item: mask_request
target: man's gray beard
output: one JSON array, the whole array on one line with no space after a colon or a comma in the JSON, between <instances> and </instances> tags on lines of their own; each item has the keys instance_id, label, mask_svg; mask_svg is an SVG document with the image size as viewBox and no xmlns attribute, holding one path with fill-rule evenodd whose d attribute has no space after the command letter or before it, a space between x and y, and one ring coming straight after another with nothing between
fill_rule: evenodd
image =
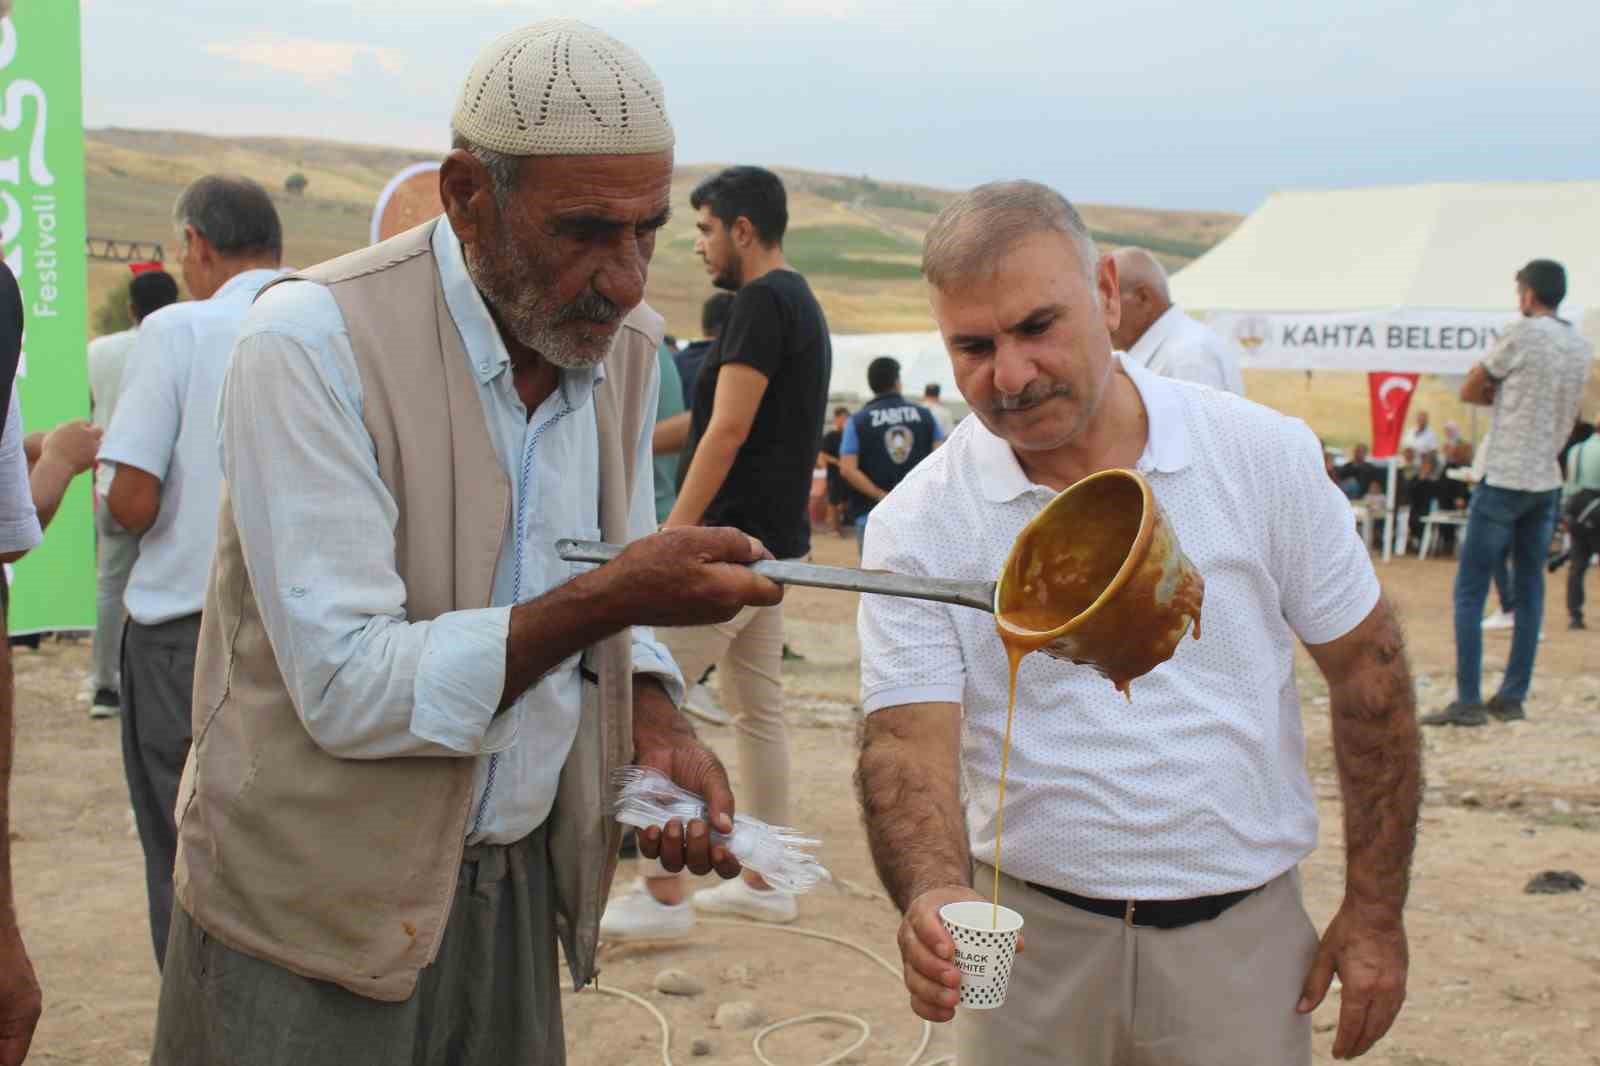
<instances>
[{"instance_id":1,"label":"man's gray beard","mask_svg":"<svg viewBox=\"0 0 1600 1066\"><path fill-rule=\"evenodd\" d=\"M464 246L464 257L471 279L498 315L499 321L514 339L560 369L587 370L600 363L609 354L624 312L589 289L566 308L551 308L542 291L535 289L533 300L504 282L504 277L536 278L545 273L533 257L514 245L497 248L495 260L508 266L504 276L486 267L479 250ZM572 321L597 321L613 325L609 333L602 336L581 336L561 327Z\"/></svg>"}]
</instances>

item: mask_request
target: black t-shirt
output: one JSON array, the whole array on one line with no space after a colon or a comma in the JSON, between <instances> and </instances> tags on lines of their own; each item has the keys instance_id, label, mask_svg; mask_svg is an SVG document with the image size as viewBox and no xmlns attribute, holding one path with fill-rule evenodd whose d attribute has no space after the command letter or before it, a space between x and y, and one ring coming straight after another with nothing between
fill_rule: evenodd
<instances>
[{"instance_id":1,"label":"black t-shirt","mask_svg":"<svg viewBox=\"0 0 1600 1066\"><path fill-rule=\"evenodd\" d=\"M842 444L842 431L835 429L829 429L823 434L820 452L838 460ZM836 492L843 484L842 475L836 461L826 466L826 482L830 495Z\"/></svg>"},{"instance_id":2,"label":"black t-shirt","mask_svg":"<svg viewBox=\"0 0 1600 1066\"><path fill-rule=\"evenodd\" d=\"M9 411L9 403L20 358L24 325L23 303L18 283L9 268L0 262L0 432L3 430Z\"/></svg>"},{"instance_id":3,"label":"black t-shirt","mask_svg":"<svg viewBox=\"0 0 1600 1066\"><path fill-rule=\"evenodd\" d=\"M777 558L796 558L808 554L811 545L808 506L813 471L820 446L831 367L831 342L824 314L803 276L791 270L776 270L748 283L736 293L725 328L707 353L696 380L692 408L690 455L708 426L721 368L732 363L752 367L769 380L747 438L703 519L707 525L731 525L759 539ZM686 473L693 459L680 467Z\"/></svg>"}]
</instances>

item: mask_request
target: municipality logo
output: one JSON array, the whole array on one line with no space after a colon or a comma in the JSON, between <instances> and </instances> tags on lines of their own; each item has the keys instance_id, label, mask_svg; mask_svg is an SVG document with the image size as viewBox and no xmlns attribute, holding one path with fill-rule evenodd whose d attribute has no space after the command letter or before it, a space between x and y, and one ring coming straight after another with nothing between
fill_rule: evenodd
<instances>
[{"instance_id":1,"label":"municipality logo","mask_svg":"<svg viewBox=\"0 0 1600 1066\"><path fill-rule=\"evenodd\" d=\"M911 430L903 426L893 427L886 435L885 442L890 459L897 465L904 465L910 457L914 443L914 436Z\"/></svg>"},{"instance_id":2,"label":"municipality logo","mask_svg":"<svg viewBox=\"0 0 1600 1066\"><path fill-rule=\"evenodd\" d=\"M1266 318L1258 316L1249 316L1240 319L1234 326L1233 335L1236 342L1247 351L1254 352L1265 345L1271 338L1271 324Z\"/></svg>"}]
</instances>

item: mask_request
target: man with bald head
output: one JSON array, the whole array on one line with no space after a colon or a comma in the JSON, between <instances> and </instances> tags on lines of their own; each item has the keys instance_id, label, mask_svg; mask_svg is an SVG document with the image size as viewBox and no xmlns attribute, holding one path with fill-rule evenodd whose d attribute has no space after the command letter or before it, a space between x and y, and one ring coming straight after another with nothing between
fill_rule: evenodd
<instances>
[{"instance_id":1,"label":"man with bald head","mask_svg":"<svg viewBox=\"0 0 1600 1066\"><path fill-rule=\"evenodd\" d=\"M725 772L677 709L683 681L649 626L711 624L780 599L780 589L741 566L766 554L758 541L730 529L685 528L656 535L651 450L663 320L641 302L656 235L669 214L674 139L659 80L631 48L581 23L550 20L502 36L478 58L460 94L439 179L443 216L381 244L289 277L263 291L238 337L219 409L219 444L226 483L193 683L194 743L180 791L176 889L153 1061L162 1066L474 1066L563 1063L557 935L576 986L594 979L598 927L621 836L606 809L610 771L623 761L653 766L707 800L708 818L639 834L639 850L670 868L737 876L739 866L708 830L732 830L733 799ZM598 570L563 562L554 545L561 537L634 543Z\"/></svg>"},{"instance_id":2,"label":"man with bald head","mask_svg":"<svg viewBox=\"0 0 1600 1066\"><path fill-rule=\"evenodd\" d=\"M1112 253L1118 267L1122 316L1120 325L1112 333L1113 343L1137 364L1163 376L1196 382L1244 396L1238 350L1207 326L1186 314L1172 302L1166 270L1148 250L1129 246Z\"/></svg>"}]
</instances>

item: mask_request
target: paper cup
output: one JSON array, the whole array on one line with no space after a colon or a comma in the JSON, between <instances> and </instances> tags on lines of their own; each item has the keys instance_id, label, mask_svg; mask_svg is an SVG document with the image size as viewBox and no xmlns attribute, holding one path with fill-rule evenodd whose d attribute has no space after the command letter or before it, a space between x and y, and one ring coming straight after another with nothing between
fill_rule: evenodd
<instances>
[{"instance_id":1,"label":"paper cup","mask_svg":"<svg viewBox=\"0 0 1600 1066\"><path fill-rule=\"evenodd\" d=\"M945 905L939 912L941 922L954 941L954 960L961 972L960 1005L970 1009L992 1009L1001 1006L1006 996L1019 933L1023 925L1023 918L1018 912L1002 906L997 911L992 903L980 901L962 901Z\"/></svg>"}]
</instances>

